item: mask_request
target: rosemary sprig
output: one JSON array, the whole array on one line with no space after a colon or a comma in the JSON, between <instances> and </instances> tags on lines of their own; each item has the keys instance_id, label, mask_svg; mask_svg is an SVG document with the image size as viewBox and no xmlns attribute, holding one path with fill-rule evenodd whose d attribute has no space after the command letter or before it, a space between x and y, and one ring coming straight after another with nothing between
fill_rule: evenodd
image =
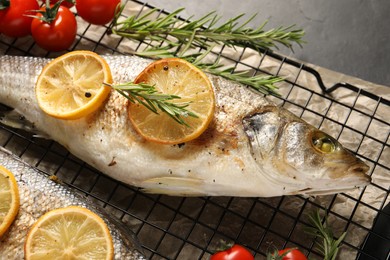
<instances>
[{"instance_id":1,"label":"rosemary sprig","mask_svg":"<svg viewBox=\"0 0 390 260\"><path fill-rule=\"evenodd\" d=\"M239 72L235 72L233 67L222 69L223 66L220 62L219 57L215 62L211 63L204 63L203 60L212 50L213 46L211 46L206 50L201 53L197 52L198 53L187 54L185 50L181 50L176 52L172 50L172 46L165 46L163 47L150 47L143 51L139 51L133 54L145 57L154 58L156 59L161 58L173 57L177 56L190 62L205 72L215 75L220 76L225 78L242 84L251 87L257 91L264 94L270 94L278 96L277 87L275 84L284 80L283 78L275 76L263 75L259 74L254 76L248 75L248 72L244 71Z\"/></svg>"},{"instance_id":2,"label":"rosemary sprig","mask_svg":"<svg viewBox=\"0 0 390 260\"><path fill-rule=\"evenodd\" d=\"M251 76L244 72L234 72L233 68L223 69L219 62L219 58L215 63L206 63L200 62L211 50L213 46L220 45L235 48L236 46L250 48L260 52L263 49L278 48L278 45L282 45L292 49L294 42L300 46L303 42L304 31L300 29L293 29L294 26L282 27L265 31L264 29L266 22L256 28L251 28L247 25L255 18L255 15L244 21L240 21L244 14L239 15L218 25L222 18L214 12L211 12L197 20L191 21L192 17L185 21L179 18L180 13L185 9L181 8L169 14L158 16L159 12L157 9L153 9L141 16L131 16L120 22L120 12L116 17L113 24L112 32L123 37L145 42L148 41L150 45L143 51L136 51L134 54L141 56L156 58L177 57L183 58L194 63L200 68L207 72L247 85L264 94L269 94L278 95L275 83L283 81L280 77L259 75ZM195 54L188 55L188 50L196 50ZM208 50L203 54L199 54L199 50ZM152 44L152 42L158 42L157 46Z\"/></svg>"},{"instance_id":3,"label":"rosemary sprig","mask_svg":"<svg viewBox=\"0 0 390 260\"><path fill-rule=\"evenodd\" d=\"M131 16L122 21L115 20L112 32L118 35L142 41L147 40L161 42L163 41L171 45L186 44L190 43L193 48L208 48L211 42L220 45L248 47L258 51L261 49L278 48L278 43L292 49L294 43L301 45L303 42L304 31L300 29L293 29L294 26L280 27L266 31L264 29L266 22L256 28L252 28L247 25L255 18L256 14L243 22L240 21L244 14L239 15L218 25L217 24L222 19L215 12L211 12L196 20L191 21L192 16L185 22L178 17L185 8L180 8L170 14L152 19L160 11L153 9L142 16Z\"/></svg>"},{"instance_id":4,"label":"rosemary sprig","mask_svg":"<svg viewBox=\"0 0 390 260\"><path fill-rule=\"evenodd\" d=\"M215 63L209 64L200 63L196 65L200 68L206 72L223 77L230 80L238 82L247 86L251 87L257 91L264 94L272 94L278 96L276 83L283 81L285 79L275 76L269 76L261 75L250 76L246 71L238 72L234 72L234 69L232 68L221 69L222 65L220 65L218 59Z\"/></svg>"},{"instance_id":5,"label":"rosemary sprig","mask_svg":"<svg viewBox=\"0 0 390 260\"><path fill-rule=\"evenodd\" d=\"M317 245L320 252L324 257L324 260L335 260L339 250L340 245L346 235L346 231L337 239L335 239L332 230L328 225L327 218L323 221L318 210L309 215L309 221L312 227L308 227L306 231L307 233L319 238L322 240L322 243L316 242Z\"/></svg>"},{"instance_id":6,"label":"rosemary sprig","mask_svg":"<svg viewBox=\"0 0 390 260\"><path fill-rule=\"evenodd\" d=\"M159 93L154 86L142 83L137 84L130 82L127 83L124 83L115 85L104 83L104 84L113 88L130 101L134 103L138 103L144 106L154 113L159 114L160 110L168 115L178 123L190 127L185 121L185 117L192 117L199 118L196 114L188 110L189 102L178 103L168 102L175 99L180 99L179 96L167 94Z\"/></svg>"},{"instance_id":7,"label":"rosemary sprig","mask_svg":"<svg viewBox=\"0 0 390 260\"><path fill-rule=\"evenodd\" d=\"M327 217L323 221L318 210L311 213L308 216L311 227L305 227L307 233L321 239L321 243L317 241L316 244L320 252L323 256L325 260L335 260L339 250L340 245L346 235L346 231L337 239L335 239L332 230L329 226L327 222ZM276 249L268 252L266 258L268 260L282 260L284 256L288 254L291 251L298 248L289 248L291 249L283 253L285 254L279 255L280 250Z\"/></svg>"}]
</instances>

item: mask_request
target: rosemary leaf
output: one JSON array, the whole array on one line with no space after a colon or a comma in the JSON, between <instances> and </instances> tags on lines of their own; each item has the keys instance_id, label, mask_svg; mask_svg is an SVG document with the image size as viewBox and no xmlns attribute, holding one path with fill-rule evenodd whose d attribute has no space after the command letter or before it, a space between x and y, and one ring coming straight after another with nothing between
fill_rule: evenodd
<instances>
[{"instance_id":1,"label":"rosemary leaf","mask_svg":"<svg viewBox=\"0 0 390 260\"><path fill-rule=\"evenodd\" d=\"M230 80L238 82L244 85L250 86L257 91L266 95L268 94L279 95L276 90L277 90L277 86L274 84L285 80L281 78L276 76L266 76L262 75L250 76L245 72L232 72L232 69L221 70L211 65L202 65L198 65L203 68L203 70L212 74L221 76Z\"/></svg>"},{"instance_id":2,"label":"rosemary leaf","mask_svg":"<svg viewBox=\"0 0 390 260\"><path fill-rule=\"evenodd\" d=\"M277 48L279 44L292 49L294 43L300 46L303 42L304 31L300 29L294 29L294 26L280 27L266 31L264 28L268 22L265 22L256 28L249 27L248 24L254 19L256 15L251 16L248 20L241 21L245 14L241 14L216 25L221 21L222 17L217 15L215 12L211 12L196 20L191 21L192 17L185 21L179 18L180 13L185 9L181 8L167 15L160 15L159 10L153 9L140 16L131 16L122 21L119 21L120 14L116 15L112 28L112 33L138 41L147 41L150 45L143 51L136 50L133 54L154 59L172 57L180 57L190 62L209 73L235 81L251 87L261 93L279 96L277 90L276 83L284 80L279 77L264 75L249 76L247 72L234 72L232 68L224 69L223 70L218 58L214 64L204 63L201 61L210 53L213 46L220 45L233 48L238 47L250 48L259 51L264 49ZM156 42L160 44L156 47L150 43ZM190 50L196 50L195 53L189 54ZM202 54L198 51L206 50Z\"/></svg>"},{"instance_id":3,"label":"rosemary leaf","mask_svg":"<svg viewBox=\"0 0 390 260\"><path fill-rule=\"evenodd\" d=\"M237 82L250 87L259 92L266 95L271 94L276 96L280 96L277 91L278 88L275 84L284 80L283 78L275 76L263 75L257 75L253 76L249 75L246 71L238 72L234 72L232 68L222 69L222 63L221 65L218 58L214 63L203 63L203 59L207 56L213 47L214 46L210 46L206 51L197 53L187 54L180 51L177 55L171 50L172 46L161 47L149 48L144 51L141 51L133 54L145 57L156 58L162 58L173 57L177 56L181 58L186 60L196 66L200 69L208 73L226 78L227 79Z\"/></svg>"},{"instance_id":4,"label":"rosemary leaf","mask_svg":"<svg viewBox=\"0 0 390 260\"><path fill-rule=\"evenodd\" d=\"M324 256L324 260L335 260L339 250L339 248L346 235L346 231L337 239L335 239L333 233L332 229L328 226L327 219L323 221L318 210L309 215L309 221L312 226L307 228L306 231L307 233L319 238L320 238L322 243L317 242L317 247L320 252Z\"/></svg>"},{"instance_id":5,"label":"rosemary leaf","mask_svg":"<svg viewBox=\"0 0 390 260\"><path fill-rule=\"evenodd\" d=\"M155 14L159 12L157 9L153 9L141 17L131 16L120 23L116 18L112 30L114 34L138 40L150 40L163 41L174 44L180 43L185 45L189 44L194 48L207 48L212 43L230 46L243 46L258 50L266 48L277 48L280 44L292 49L294 43L301 45L303 42L304 31L300 29L293 29L293 26L284 27L280 27L266 31L264 29L266 22L256 28L246 27L254 19L255 15L240 24L240 20L245 14L239 15L222 23L221 25L217 26L217 22L222 18L213 12L207 14L199 19L189 22L183 21L178 17L185 8L180 8L170 14L152 19ZM176 41L170 40L168 36L173 37Z\"/></svg>"},{"instance_id":6,"label":"rosemary leaf","mask_svg":"<svg viewBox=\"0 0 390 260\"><path fill-rule=\"evenodd\" d=\"M106 85L111 87L117 91L131 102L141 104L154 113L159 114L159 110L165 113L178 123L190 127L184 119L189 116L191 117L198 118L198 116L193 112L187 109L189 102L178 103L174 103L169 101L176 99L180 99L180 97L176 95L167 94L159 93L154 86L142 83L137 84L130 82L127 83L124 83L115 85L104 83Z\"/></svg>"}]
</instances>

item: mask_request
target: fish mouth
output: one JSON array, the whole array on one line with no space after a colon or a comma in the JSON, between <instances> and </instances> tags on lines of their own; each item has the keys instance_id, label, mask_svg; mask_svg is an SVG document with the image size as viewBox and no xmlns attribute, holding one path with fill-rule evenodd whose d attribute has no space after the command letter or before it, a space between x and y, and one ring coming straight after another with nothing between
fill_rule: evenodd
<instances>
[{"instance_id":1,"label":"fish mouth","mask_svg":"<svg viewBox=\"0 0 390 260\"><path fill-rule=\"evenodd\" d=\"M309 196L315 196L332 195L340 193L343 193L351 191L358 189L360 189L365 186L364 185L360 186L344 187L339 188L329 189L325 189L321 190L308 188L309 189L302 190L292 194L293 195L297 195L301 194Z\"/></svg>"},{"instance_id":2,"label":"fish mouth","mask_svg":"<svg viewBox=\"0 0 390 260\"><path fill-rule=\"evenodd\" d=\"M341 175L337 180L337 185L330 185L328 183L322 187L317 186L313 187L309 187L294 193L296 194L304 194L310 196L334 194L342 192L346 192L365 187L371 183L371 177L367 173L370 169L368 165L366 165L363 161L359 160L356 163L347 168L344 172L343 177Z\"/></svg>"},{"instance_id":3,"label":"fish mouth","mask_svg":"<svg viewBox=\"0 0 390 260\"><path fill-rule=\"evenodd\" d=\"M365 174L368 172L369 168L369 166L362 162L360 162L358 163L353 165L348 168L347 172L350 174L360 175L363 174L366 176L369 176Z\"/></svg>"},{"instance_id":4,"label":"fish mouth","mask_svg":"<svg viewBox=\"0 0 390 260\"><path fill-rule=\"evenodd\" d=\"M364 162L358 158L354 157L355 158L349 158L349 161L342 161L340 165L340 163L336 163L336 164L331 163L328 165L330 169L329 176L334 179L341 180L347 180L347 179L363 181L365 183L370 182L371 178L368 174L367 174L370 169L370 167Z\"/></svg>"},{"instance_id":5,"label":"fish mouth","mask_svg":"<svg viewBox=\"0 0 390 260\"><path fill-rule=\"evenodd\" d=\"M362 161L360 159L359 161L351 166L347 169L347 176L354 177L357 181L366 185L370 183L371 183L371 178L367 173L369 170L371 168Z\"/></svg>"}]
</instances>

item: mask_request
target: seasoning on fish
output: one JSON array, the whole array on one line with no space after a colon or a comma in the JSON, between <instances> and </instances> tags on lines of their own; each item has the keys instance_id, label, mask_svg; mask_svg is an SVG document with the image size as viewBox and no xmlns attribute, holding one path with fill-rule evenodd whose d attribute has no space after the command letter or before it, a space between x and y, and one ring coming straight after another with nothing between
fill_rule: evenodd
<instances>
[{"instance_id":1,"label":"seasoning on fish","mask_svg":"<svg viewBox=\"0 0 390 260\"><path fill-rule=\"evenodd\" d=\"M88 211L97 214L105 223L109 230L112 239L114 250L114 259L123 259L138 260L145 259L141 253L141 249L137 245L133 234L119 222L113 219L103 210L95 205L89 200L75 193L65 186L53 181L47 176L25 163L5 149L0 147L0 163L14 175L19 188L20 205L18 214L16 218L9 228L8 232L4 234L0 243L0 259L25 259L24 250L24 244L28 236L28 232L32 230L33 225L45 214L54 210L71 207L78 209L82 206L82 211ZM38 259L53 259L52 257L45 258L39 256ZM37 259L33 257L29 258L30 252L26 256L27 259ZM55 246L53 245L46 249L51 249ZM49 232L53 235L55 233Z\"/></svg>"},{"instance_id":2,"label":"seasoning on fish","mask_svg":"<svg viewBox=\"0 0 390 260\"><path fill-rule=\"evenodd\" d=\"M368 166L334 139L284 109L279 107L252 90L234 82L226 80L216 76L208 75L215 94L215 110L213 120L203 134L191 141L176 145L164 145L146 141L138 133L128 117L128 100L113 89L99 112L76 120L59 120L43 113L37 103L34 91L35 82L42 69L50 60L42 58L7 56L0 56L0 102L12 108L25 117L36 130L66 147L73 154L102 172L121 182L142 188L146 192L185 196L243 196L266 197L299 194L315 195L342 192L370 184L370 178L367 174ZM133 56L109 55L103 57L112 69L113 82L118 83L132 81L153 61Z\"/></svg>"}]
</instances>

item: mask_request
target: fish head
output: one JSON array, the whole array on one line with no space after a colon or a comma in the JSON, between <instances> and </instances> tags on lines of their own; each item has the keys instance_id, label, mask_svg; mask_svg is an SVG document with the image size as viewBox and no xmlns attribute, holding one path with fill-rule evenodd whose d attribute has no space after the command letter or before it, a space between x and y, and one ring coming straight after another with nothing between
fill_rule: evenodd
<instances>
[{"instance_id":1,"label":"fish head","mask_svg":"<svg viewBox=\"0 0 390 260\"><path fill-rule=\"evenodd\" d=\"M326 133L321 131L285 110L274 110L276 109L252 115L243 120L245 133L248 137L251 148L252 155L269 179L276 185L282 185L287 194L305 194L309 195L332 194L353 189L357 187L365 186L370 183L370 177L366 174L369 168L366 164L347 149L342 146L337 140Z\"/></svg>"}]
</instances>

